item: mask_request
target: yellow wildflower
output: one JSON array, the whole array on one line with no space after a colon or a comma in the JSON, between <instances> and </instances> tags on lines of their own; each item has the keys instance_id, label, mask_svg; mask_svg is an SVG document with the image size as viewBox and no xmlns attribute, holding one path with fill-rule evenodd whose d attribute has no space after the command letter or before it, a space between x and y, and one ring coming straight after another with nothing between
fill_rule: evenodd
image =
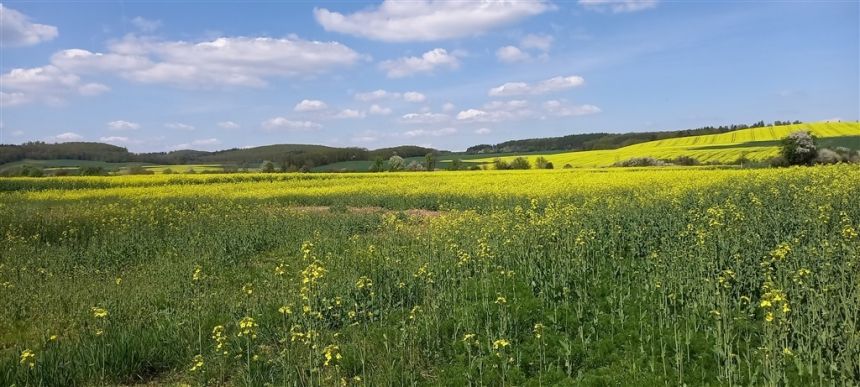
<instances>
[{"instance_id":1,"label":"yellow wildflower","mask_svg":"<svg viewBox=\"0 0 860 387\"><path fill-rule=\"evenodd\" d=\"M20 353L20 357L19 364L27 367L31 369L35 367L36 359L35 354L31 349L26 349Z\"/></svg>"}]
</instances>

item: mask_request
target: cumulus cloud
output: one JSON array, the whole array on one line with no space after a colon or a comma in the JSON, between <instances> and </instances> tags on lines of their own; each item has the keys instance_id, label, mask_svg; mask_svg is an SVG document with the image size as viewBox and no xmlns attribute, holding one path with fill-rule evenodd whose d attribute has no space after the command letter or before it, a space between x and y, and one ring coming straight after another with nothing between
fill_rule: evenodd
<instances>
[{"instance_id":1,"label":"cumulus cloud","mask_svg":"<svg viewBox=\"0 0 860 387\"><path fill-rule=\"evenodd\" d=\"M121 136L106 136L104 137L100 137L99 140L101 142L119 144L129 143L131 141L129 137Z\"/></svg>"},{"instance_id":2,"label":"cumulus cloud","mask_svg":"<svg viewBox=\"0 0 860 387\"><path fill-rule=\"evenodd\" d=\"M401 58L394 60L389 60L381 62L379 67L384 70L389 78L401 78L414 75L418 73L431 73L438 68L444 68L453 69L459 67L460 64L457 53L450 53L446 50L441 48L437 48L424 53L420 58L414 56Z\"/></svg>"},{"instance_id":3,"label":"cumulus cloud","mask_svg":"<svg viewBox=\"0 0 860 387\"><path fill-rule=\"evenodd\" d=\"M241 127L238 123L231 121L224 121L216 123L218 126L224 129L237 129Z\"/></svg>"},{"instance_id":4,"label":"cumulus cloud","mask_svg":"<svg viewBox=\"0 0 860 387\"><path fill-rule=\"evenodd\" d=\"M294 36L283 38L253 37L224 37L204 42L164 41L130 35L111 43L107 53L96 53L80 49L63 50L52 56L52 64L60 69L79 74L113 73L130 80L142 83L158 83L184 87L236 86L241 87L262 87L268 84L267 78L307 76L317 75L337 67L349 66L360 59L361 55L341 43L304 40Z\"/></svg>"},{"instance_id":5,"label":"cumulus cloud","mask_svg":"<svg viewBox=\"0 0 860 387\"><path fill-rule=\"evenodd\" d=\"M318 111L326 109L328 107L326 103L322 101L318 100L312 100L304 99L293 108L297 112L303 112Z\"/></svg>"},{"instance_id":6,"label":"cumulus cloud","mask_svg":"<svg viewBox=\"0 0 860 387\"><path fill-rule=\"evenodd\" d=\"M184 123L172 122L173 123L169 123L165 124L165 127L172 129L190 131L195 130L195 127L191 125L185 124Z\"/></svg>"},{"instance_id":7,"label":"cumulus cloud","mask_svg":"<svg viewBox=\"0 0 860 387\"><path fill-rule=\"evenodd\" d=\"M158 29L162 26L162 22L159 20L153 20L147 19L139 16L131 19L131 24L141 31L146 32L152 32Z\"/></svg>"},{"instance_id":8,"label":"cumulus cloud","mask_svg":"<svg viewBox=\"0 0 860 387\"><path fill-rule=\"evenodd\" d=\"M354 119L363 118L367 115L365 112L353 109L344 109L335 115L334 118L345 119L353 118Z\"/></svg>"},{"instance_id":9,"label":"cumulus cloud","mask_svg":"<svg viewBox=\"0 0 860 387\"><path fill-rule=\"evenodd\" d=\"M606 11L615 13L632 12L644 10L656 7L658 0L579 0L578 3L588 9L605 12Z\"/></svg>"},{"instance_id":10,"label":"cumulus cloud","mask_svg":"<svg viewBox=\"0 0 860 387\"><path fill-rule=\"evenodd\" d=\"M204 139L198 139L188 143L178 144L170 148L173 150L180 150L196 148L207 148L221 144L221 141L216 138L208 138Z\"/></svg>"},{"instance_id":11,"label":"cumulus cloud","mask_svg":"<svg viewBox=\"0 0 860 387\"><path fill-rule=\"evenodd\" d=\"M391 92L381 89L376 90L368 92L357 93L353 96L357 100L367 102L371 101L375 101L385 99L393 99L400 98L400 93Z\"/></svg>"},{"instance_id":12,"label":"cumulus cloud","mask_svg":"<svg viewBox=\"0 0 860 387\"><path fill-rule=\"evenodd\" d=\"M520 42L520 46L525 49L531 49L546 52L550 50L554 40L553 36L545 35L529 34L522 38Z\"/></svg>"},{"instance_id":13,"label":"cumulus cloud","mask_svg":"<svg viewBox=\"0 0 860 387\"><path fill-rule=\"evenodd\" d=\"M446 114L438 113L425 112L421 113L412 113L406 114L402 116L400 121L404 123L416 124L437 123L447 121L450 117Z\"/></svg>"},{"instance_id":14,"label":"cumulus cloud","mask_svg":"<svg viewBox=\"0 0 860 387\"><path fill-rule=\"evenodd\" d=\"M492 101L484 105L482 109L469 109L461 111L457 115L457 120L468 122L495 122L515 120L533 117L536 113L529 109L528 102L524 100L513 100L509 101Z\"/></svg>"},{"instance_id":15,"label":"cumulus cloud","mask_svg":"<svg viewBox=\"0 0 860 387\"><path fill-rule=\"evenodd\" d=\"M426 100L426 96L424 94L417 92L405 92L403 95L403 99L408 102L418 103Z\"/></svg>"},{"instance_id":16,"label":"cumulus cloud","mask_svg":"<svg viewBox=\"0 0 860 387\"><path fill-rule=\"evenodd\" d=\"M338 32L371 39L392 42L433 41L479 35L497 27L512 24L531 16L537 15L552 9L552 5L543 0L500 0L480 1L417 0L409 1L387 0L377 7L349 14L343 14L322 8L316 8L313 13L317 21L325 30Z\"/></svg>"},{"instance_id":17,"label":"cumulus cloud","mask_svg":"<svg viewBox=\"0 0 860 387\"><path fill-rule=\"evenodd\" d=\"M548 100L543 105L544 110L548 113L555 116L579 116L600 113L601 109L596 106L588 104L580 105L573 105L557 100Z\"/></svg>"},{"instance_id":18,"label":"cumulus cloud","mask_svg":"<svg viewBox=\"0 0 860 387\"><path fill-rule=\"evenodd\" d=\"M0 90L0 106L12 106L35 102L42 102L52 104L61 104L68 95L94 96L110 90L107 86L96 83L84 83L78 75L66 72L52 65L33 68L16 68L5 74L0 75L0 86L4 90Z\"/></svg>"},{"instance_id":19,"label":"cumulus cloud","mask_svg":"<svg viewBox=\"0 0 860 387\"><path fill-rule=\"evenodd\" d=\"M284 117L276 117L265 121L262 123L262 127L267 130L278 130L282 129L289 130L313 130L321 128L320 124L310 121L297 121L288 119Z\"/></svg>"},{"instance_id":20,"label":"cumulus cloud","mask_svg":"<svg viewBox=\"0 0 860 387\"><path fill-rule=\"evenodd\" d=\"M122 120L112 121L107 123L108 128L115 131L130 130L135 130L140 128L140 124L133 122Z\"/></svg>"},{"instance_id":21,"label":"cumulus cloud","mask_svg":"<svg viewBox=\"0 0 860 387\"><path fill-rule=\"evenodd\" d=\"M58 31L57 27L49 25L33 23L27 15L0 4L0 46L28 46L51 40L58 36Z\"/></svg>"},{"instance_id":22,"label":"cumulus cloud","mask_svg":"<svg viewBox=\"0 0 860 387\"><path fill-rule=\"evenodd\" d=\"M446 103L442 105L442 110L446 112L448 112L453 111L456 107L453 103L449 102L446 102Z\"/></svg>"},{"instance_id":23,"label":"cumulus cloud","mask_svg":"<svg viewBox=\"0 0 860 387\"><path fill-rule=\"evenodd\" d=\"M531 59L530 55L527 53L514 46L505 46L500 48L496 52L496 56L498 60L502 62L509 63L524 61Z\"/></svg>"},{"instance_id":24,"label":"cumulus cloud","mask_svg":"<svg viewBox=\"0 0 860 387\"><path fill-rule=\"evenodd\" d=\"M79 141L83 139L83 136L73 132L65 132L54 136L54 139L61 142L64 142Z\"/></svg>"},{"instance_id":25,"label":"cumulus cloud","mask_svg":"<svg viewBox=\"0 0 860 387\"><path fill-rule=\"evenodd\" d=\"M372 104L369 109L369 113L375 115L387 115L392 113L392 109L375 104Z\"/></svg>"},{"instance_id":26,"label":"cumulus cloud","mask_svg":"<svg viewBox=\"0 0 860 387\"><path fill-rule=\"evenodd\" d=\"M579 76L569 76L565 77L559 76L533 84L529 84L524 82L509 82L494 88L490 89L488 94L491 96L505 96L528 95L537 95L560 91L579 86L585 83L583 78Z\"/></svg>"},{"instance_id":27,"label":"cumulus cloud","mask_svg":"<svg viewBox=\"0 0 860 387\"><path fill-rule=\"evenodd\" d=\"M435 129L434 130L422 129L410 130L403 133L402 135L406 137L427 137L429 136L436 137L454 134L458 131L456 128L448 127L447 128Z\"/></svg>"}]
</instances>

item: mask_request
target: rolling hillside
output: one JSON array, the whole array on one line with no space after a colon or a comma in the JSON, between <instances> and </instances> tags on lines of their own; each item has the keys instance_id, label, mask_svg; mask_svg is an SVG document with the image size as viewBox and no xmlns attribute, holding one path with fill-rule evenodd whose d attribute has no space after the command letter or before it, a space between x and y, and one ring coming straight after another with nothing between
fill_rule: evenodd
<instances>
[{"instance_id":1,"label":"rolling hillside","mask_svg":"<svg viewBox=\"0 0 860 387\"><path fill-rule=\"evenodd\" d=\"M855 149L860 148L860 123L854 122L835 123L827 122L820 122L746 129L717 134L667 139L637 144L618 149L575 152L535 154L527 155L532 161L539 156L544 156L558 168L566 164L576 167L592 167L609 166L616 162L636 157L652 157L660 159L672 159L682 156L694 157L701 162L731 163L741 157L756 161L768 159L778 154L779 141L792 132L799 130L808 130L814 133L823 147L843 146ZM486 163L492 162L496 157L487 157L470 161ZM509 160L516 156L507 156L500 159Z\"/></svg>"}]
</instances>

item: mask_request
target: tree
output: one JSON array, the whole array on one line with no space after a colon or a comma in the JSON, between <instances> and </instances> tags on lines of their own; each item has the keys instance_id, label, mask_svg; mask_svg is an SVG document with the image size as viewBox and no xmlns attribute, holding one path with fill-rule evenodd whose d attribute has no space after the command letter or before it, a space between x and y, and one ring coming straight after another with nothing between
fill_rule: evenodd
<instances>
[{"instance_id":1,"label":"tree","mask_svg":"<svg viewBox=\"0 0 860 387\"><path fill-rule=\"evenodd\" d=\"M369 170L372 172L382 172L384 169L384 162L382 158L380 157L376 157L373 161L373 163L370 168Z\"/></svg>"},{"instance_id":2,"label":"tree","mask_svg":"<svg viewBox=\"0 0 860 387\"><path fill-rule=\"evenodd\" d=\"M434 153L430 152L425 155L425 167L427 171L432 171L435 169L436 161L436 156Z\"/></svg>"},{"instance_id":3,"label":"tree","mask_svg":"<svg viewBox=\"0 0 860 387\"><path fill-rule=\"evenodd\" d=\"M275 170L274 162L273 164L271 161L265 161L261 164L260 171L264 173L273 173Z\"/></svg>"},{"instance_id":4,"label":"tree","mask_svg":"<svg viewBox=\"0 0 860 387\"><path fill-rule=\"evenodd\" d=\"M787 137L782 140L781 156L787 161L789 165L808 165L812 163L818 155L817 142L815 136L807 131L797 131L792 133Z\"/></svg>"},{"instance_id":5,"label":"tree","mask_svg":"<svg viewBox=\"0 0 860 387\"><path fill-rule=\"evenodd\" d=\"M405 162L403 158L395 154L389 158L388 163L389 171L400 171L404 169L405 167Z\"/></svg>"},{"instance_id":6,"label":"tree","mask_svg":"<svg viewBox=\"0 0 860 387\"><path fill-rule=\"evenodd\" d=\"M448 169L454 171L460 170L464 169L464 166L462 160L458 159L453 159L450 164Z\"/></svg>"},{"instance_id":7,"label":"tree","mask_svg":"<svg viewBox=\"0 0 860 387\"><path fill-rule=\"evenodd\" d=\"M544 157L543 156L539 156L535 161L535 167L538 169L547 169L547 164L550 164L548 160Z\"/></svg>"}]
</instances>

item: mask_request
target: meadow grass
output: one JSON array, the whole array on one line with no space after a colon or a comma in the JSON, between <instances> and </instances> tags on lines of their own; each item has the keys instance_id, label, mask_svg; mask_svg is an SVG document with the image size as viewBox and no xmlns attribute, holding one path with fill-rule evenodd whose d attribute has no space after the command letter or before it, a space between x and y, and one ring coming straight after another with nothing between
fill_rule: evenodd
<instances>
[{"instance_id":1,"label":"meadow grass","mask_svg":"<svg viewBox=\"0 0 860 387\"><path fill-rule=\"evenodd\" d=\"M0 179L0 385L105 385L142 383L208 385L650 385L663 384L764 385L857 384L860 380L860 204L860 167L841 165L773 170L672 169L353 174L261 174Z\"/></svg>"}]
</instances>

